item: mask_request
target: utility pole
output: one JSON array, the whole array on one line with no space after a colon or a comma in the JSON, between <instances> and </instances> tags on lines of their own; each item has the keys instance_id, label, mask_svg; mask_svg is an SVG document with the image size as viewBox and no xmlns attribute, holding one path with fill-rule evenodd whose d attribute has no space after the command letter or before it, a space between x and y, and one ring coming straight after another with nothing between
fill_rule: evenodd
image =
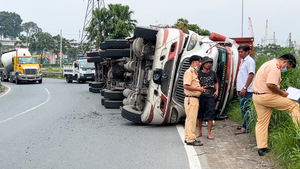
<instances>
[{"instance_id":1,"label":"utility pole","mask_svg":"<svg viewBox=\"0 0 300 169\"><path fill-rule=\"evenodd\" d=\"M244 0L242 0L242 18L241 31L241 37L243 37L243 16L244 4Z\"/></svg>"},{"instance_id":2,"label":"utility pole","mask_svg":"<svg viewBox=\"0 0 300 169\"><path fill-rule=\"evenodd\" d=\"M60 73L62 73L62 30L60 30L60 57L59 55L60 59Z\"/></svg>"},{"instance_id":3,"label":"utility pole","mask_svg":"<svg viewBox=\"0 0 300 169\"><path fill-rule=\"evenodd\" d=\"M83 27L82 32L80 43L80 47L83 55L85 54L87 49L86 45L89 46L89 44L85 44L90 42L86 42L86 37L87 39L88 34L85 29L88 27L93 17L93 10L98 9L96 8L101 9L102 6L105 7L104 0L100 0L102 2L99 2L99 0L92 0L88 0L86 11Z\"/></svg>"}]
</instances>

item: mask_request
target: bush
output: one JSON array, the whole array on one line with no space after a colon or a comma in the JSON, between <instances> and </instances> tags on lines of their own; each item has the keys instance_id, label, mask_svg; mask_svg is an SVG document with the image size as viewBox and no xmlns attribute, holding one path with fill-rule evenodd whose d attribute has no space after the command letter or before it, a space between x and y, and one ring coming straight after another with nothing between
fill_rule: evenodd
<instances>
[{"instance_id":1,"label":"bush","mask_svg":"<svg viewBox=\"0 0 300 169\"><path fill-rule=\"evenodd\" d=\"M59 69L60 65L61 64L53 64L47 63L43 63L42 66L42 68L51 67L58 67Z\"/></svg>"}]
</instances>

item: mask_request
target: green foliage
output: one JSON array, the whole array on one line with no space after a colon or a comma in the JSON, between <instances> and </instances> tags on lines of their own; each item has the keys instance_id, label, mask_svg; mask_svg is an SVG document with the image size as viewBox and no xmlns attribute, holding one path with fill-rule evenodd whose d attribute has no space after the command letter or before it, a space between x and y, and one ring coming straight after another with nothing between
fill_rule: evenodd
<instances>
[{"instance_id":1,"label":"green foliage","mask_svg":"<svg viewBox=\"0 0 300 169\"><path fill-rule=\"evenodd\" d=\"M53 74L43 74L42 77L45 78L51 78L60 79L64 79L64 76L63 75Z\"/></svg>"},{"instance_id":2,"label":"green foliage","mask_svg":"<svg viewBox=\"0 0 300 169\"><path fill-rule=\"evenodd\" d=\"M3 35L4 38L8 38L15 39L19 35L22 30L21 23L22 23L22 19L21 19L20 15L16 14L17 13L11 12L1 11L0 14L0 35Z\"/></svg>"},{"instance_id":3,"label":"green foliage","mask_svg":"<svg viewBox=\"0 0 300 169\"><path fill-rule=\"evenodd\" d=\"M191 30L195 32L200 35L210 35L210 31L203 29L202 29L196 24L189 24L188 20L187 19L179 18L175 24L174 23L173 28L181 29L183 32L188 33L188 30Z\"/></svg>"},{"instance_id":4,"label":"green foliage","mask_svg":"<svg viewBox=\"0 0 300 169\"><path fill-rule=\"evenodd\" d=\"M57 68L58 67L59 69L60 65L61 64L53 64L47 63L43 63L42 66L42 68L52 67L53 68Z\"/></svg>"},{"instance_id":5,"label":"green foliage","mask_svg":"<svg viewBox=\"0 0 300 169\"><path fill-rule=\"evenodd\" d=\"M109 4L107 10L106 8L96 9L93 12L93 17L91 21L89 26L85 29L88 33L88 37L89 43L93 43L97 49L98 48L99 48L100 43L108 39L123 39L128 36L129 36L132 31L133 31L137 21L130 18L133 13L134 12L130 10L128 5L122 6L124 5L118 4Z\"/></svg>"},{"instance_id":6,"label":"green foliage","mask_svg":"<svg viewBox=\"0 0 300 169\"><path fill-rule=\"evenodd\" d=\"M47 51L53 49L55 45L55 41L53 40L52 35L46 32L40 32L33 34L33 35L30 40L29 50L31 53L36 52L37 52L37 55L41 54L43 51Z\"/></svg>"},{"instance_id":7,"label":"green foliage","mask_svg":"<svg viewBox=\"0 0 300 169\"><path fill-rule=\"evenodd\" d=\"M78 48L74 48L72 47L67 49L67 53L66 53L69 59L69 61L72 60L76 60L78 55L79 55L80 51Z\"/></svg>"}]
</instances>

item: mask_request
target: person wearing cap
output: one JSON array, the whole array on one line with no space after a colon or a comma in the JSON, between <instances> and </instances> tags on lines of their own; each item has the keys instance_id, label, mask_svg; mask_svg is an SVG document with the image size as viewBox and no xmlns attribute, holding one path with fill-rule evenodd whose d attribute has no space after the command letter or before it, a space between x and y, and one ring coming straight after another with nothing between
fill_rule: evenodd
<instances>
[{"instance_id":1,"label":"person wearing cap","mask_svg":"<svg viewBox=\"0 0 300 169\"><path fill-rule=\"evenodd\" d=\"M285 91L280 89L281 73L286 71L288 69L296 67L296 61L295 57L291 54L285 54L277 58L273 59L264 63L257 71L255 79L253 83L253 102L256 109L257 115L257 120L255 128L258 153L261 156L265 155L270 150L267 143L268 139L268 127L270 119L273 109L276 109L284 111L288 111L296 127L298 128L298 124L300 121L300 117L299 106L298 102L292 100L286 97L290 94Z\"/></svg>"},{"instance_id":2,"label":"person wearing cap","mask_svg":"<svg viewBox=\"0 0 300 169\"><path fill-rule=\"evenodd\" d=\"M234 134L245 134L247 131L247 126L249 123L249 115L251 112L250 104L252 96L253 90L252 91L252 86L254 79L255 73L255 69L256 67L254 59L249 55L250 53L250 47L247 45L240 45L238 48L239 57L241 58L241 64L240 64L238 73L237 77L237 81L236 85L237 93L239 99L242 118L243 122L242 121L242 126L238 127L239 131Z\"/></svg>"},{"instance_id":3,"label":"person wearing cap","mask_svg":"<svg viewBox=\"0 0 300 169\"><path fill-rule=\"evenodd\" d=\"M194 55L189 58L190 67L185 71L183 78L183 85L185 98L184 101L184 106L186 115L185 124L185 131L184 133L185 137L185 141L187 145L198 146L202 146L203 144L199 141L197 141L195 136L196 120L199 106L199 102L198 99L201 93L202 92L206 90L202 87L200 85L198 77L198 71L201 65L201 57L197 55Z\"/></svg>"},{"instance_id":4,"label":"person wearing cap","mask_svg":"<svg viewBox=\"0 0 300 169\"><path fill-rule=\"evenodd\" d=\"M212 125L213 127L213 122L215 114L215 109L216 103L215 105L215 100L218 96L218 87L219 89L217 78L215 71L211 70L211 65L212 67L213 60L207 56L206 56L202 58L202 65L200 71L198 72L198 76L200 81L200 85L203 86L206 90L200 96L199 103L200 107L198 113L197 121L198 125L198 132L197 137L203 136L202 135L202 125L203 121L207 121L207 139L211 140L215 140L214 139L211 135Z\"/></svg>"}]
</instances>

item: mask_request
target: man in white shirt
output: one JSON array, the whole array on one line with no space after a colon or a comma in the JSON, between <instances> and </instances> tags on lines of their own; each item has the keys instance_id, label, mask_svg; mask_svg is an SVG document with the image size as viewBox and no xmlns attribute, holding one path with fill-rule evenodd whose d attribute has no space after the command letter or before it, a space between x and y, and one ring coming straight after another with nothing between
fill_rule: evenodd
<instances>
[{"instance_id":1,"label":"man in white shirt","mask_svg":"<svg viewBox=\"0 0 300 169\"><path fill-rule=\"evenodd\" d=\"M255 72L255 62L253 58L249 55L250 53L250 47L247 45L240 45L238 48L239 57L242 59L241 63L239 67L239 70L237 78L237 85L236 83L237 90L237 94L239 98L241 111L243 122L242 126L240 127L238 132L234 133L237 134L245 134L247 131L247 126L249 122L249 114L251 111L250 107L250 103L252 96L253 91L252 89L252 85L254 80Z\"/></svg>"}]
</instances>

